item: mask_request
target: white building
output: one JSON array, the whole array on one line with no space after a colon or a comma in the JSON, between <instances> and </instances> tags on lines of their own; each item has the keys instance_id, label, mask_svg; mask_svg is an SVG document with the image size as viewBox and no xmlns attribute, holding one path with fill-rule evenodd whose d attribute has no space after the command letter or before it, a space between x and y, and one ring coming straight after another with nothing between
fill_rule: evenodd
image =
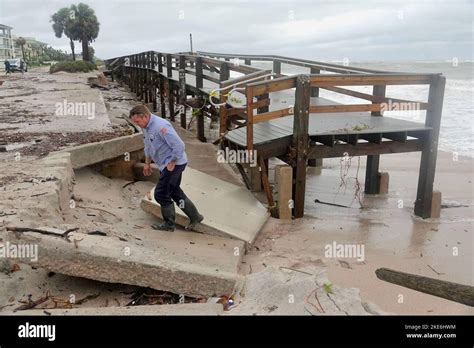
<instances>
[{"instance_id":1,"label":"white building","mask_svg":"<svg viewBox=\"0 0 474 348\"><path fill-rule=\"evenodd\" d=\"M11 32L13 28L6 25L0 24L0 69L4 69L4 60L7 59L15 58L15 53L14 44Z\"/></svg>"}]
</instances>

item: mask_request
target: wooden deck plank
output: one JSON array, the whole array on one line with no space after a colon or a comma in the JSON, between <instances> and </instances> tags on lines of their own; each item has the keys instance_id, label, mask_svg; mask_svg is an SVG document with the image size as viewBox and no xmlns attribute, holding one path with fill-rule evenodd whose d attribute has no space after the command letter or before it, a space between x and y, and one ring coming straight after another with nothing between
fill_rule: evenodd
<instances>
[{"instance_id":1,"label":"wooden deck plank","mask_svg":"<svg viewBox=\"0 0 474 348\"><path fill-rule=\"evenodd\" d=\"M428 131L430 128L422 124L388 117L374 117L367 113L337 113L333 114L310 114L309 125L309 136L336 135L359 134L393 133L396 132L419 131ZM254 145L258 145L284 137L293 134L293 116L286 117L256 124L254 126ZM229 131L225 137L229 140L238 144L245 147L246 141L242 141L246 138L246 128L242 127L234 130ZM266 135L264 141L260 141L255 136L255 134L262 134L262 132ZM276 126L279 130L284 129L284 134L280 131L274 132L271 130Z\"/></svg>"}]
</instances>

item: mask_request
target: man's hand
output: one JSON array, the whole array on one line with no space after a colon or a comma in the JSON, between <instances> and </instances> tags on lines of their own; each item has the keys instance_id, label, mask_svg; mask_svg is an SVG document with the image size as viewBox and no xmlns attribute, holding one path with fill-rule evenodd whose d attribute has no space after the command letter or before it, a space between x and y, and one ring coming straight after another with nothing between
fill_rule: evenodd
<instances>
[{"instance_id":1,"label":"man's hand","mask_svg":"<svg viewBox=\"0 0 474 348\"><path fill-rule=\"evenodd\" d=\"M144 177L145 176L150 176L152 173L152 169L151 164L147 163L146 162L143 170Z\"/></svg>"},{"instance_id":2,"label":"man's hand","mask_svg":"<svg viewBox=\"0 0 474 348\"><path fill-rule=\"evenodd\" d=\"M167 170L171 172L172 171L175 169L176 162L174 161L170 161L172 162L169 162L167 166L166 165Z\"/></svg>"}]
</instances>

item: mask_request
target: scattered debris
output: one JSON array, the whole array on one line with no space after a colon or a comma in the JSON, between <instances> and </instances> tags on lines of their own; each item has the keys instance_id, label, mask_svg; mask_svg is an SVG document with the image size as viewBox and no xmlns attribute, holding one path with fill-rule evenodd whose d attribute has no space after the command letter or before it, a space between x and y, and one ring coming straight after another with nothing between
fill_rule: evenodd
<instances>
[{"instance_id":1,"label":"scattered debris","mask_svg":"<svg viewBox=\"0 0 474 348\"><path fill-rule=\"evenodd\" d=\"M32 301L31 299L31 295L28 296L28 302L25 304L14 309L14 312L23 310L32 309L36 307L36 306L49 300L50 299L49 290L46 294L46 296L35 301Z\"/></svg>"},{"instance_id":2,"label":"scattered debris","mask_svg":"<svg viewBox=\"0 0 474 348\"><path fill-rule=\"evenodd\" d=\"M107 233L104 232L99 230L95 230L87 233L88 235L92 235L107 236Z\"/></svg>"},{"instance_id":3,"label":"scattered debris","mask_svg":"<svg viewBox=\"0 0 474 348\"><path fill-rule=\"evenodd\" d=\"M427 265L428 269L429 268L439 276L442 275L446 274L444 273L439 272L432 267L433 266Z\"/></svg>"}]
</instances>

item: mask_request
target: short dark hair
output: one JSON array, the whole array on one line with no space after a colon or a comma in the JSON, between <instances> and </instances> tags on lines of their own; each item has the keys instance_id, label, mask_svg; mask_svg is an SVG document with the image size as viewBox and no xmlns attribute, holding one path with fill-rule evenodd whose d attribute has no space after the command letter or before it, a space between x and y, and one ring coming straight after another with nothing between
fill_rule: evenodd
<instances>
[{"instance_id":1,"label":"short dark hair","mask_svg":"<svg viewBox=\"0 0 474 348\"><path fill-rule=\"evenodd\" d=\"M144 105L137 105L130 110L129 118L131 118L135 115L143 114L148 115L152 114L151 113L149 109Z\"/></svg>"}]
</instances>

